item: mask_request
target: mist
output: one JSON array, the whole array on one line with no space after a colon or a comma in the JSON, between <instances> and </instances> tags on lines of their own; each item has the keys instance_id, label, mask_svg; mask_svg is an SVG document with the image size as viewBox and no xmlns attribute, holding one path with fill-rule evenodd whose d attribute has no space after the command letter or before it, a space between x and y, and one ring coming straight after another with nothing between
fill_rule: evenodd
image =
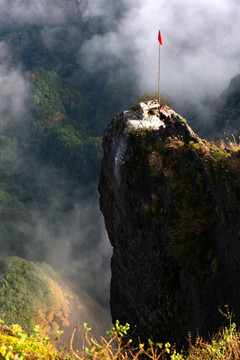
<instances>
[{"instance_id":1,"label":"mist","mask_svg":"<svg viewBox=\"0 0 240 360\"><path fill-rule=\"evenodd\" d=\"M58 24L63 21L64 16L62 11L59 7L54 5L54 2L47 0L40 0L36 2L29 0L12 0L8 1L4 0L0 0L1 13L0 17L1 21L1 27L7 26L5 24L11 24L15 27L21 25L31 22L38 21L51 24Z\"/></svg>"},{"instance_id":2,"label":"mist","mask_svg":"<svg viewBox=\"0 0 240 360\"><path fill-rule=\"evenodd\" d=\"M161 30L163 41L161 48L161 92L169 97L177 104L191 102L199 106L218 96L228 84L231 78L239 73L240 41L239 25L240 21L240 3L235 0L202 0L193 2L189 0L134 1L126 0L117 1L111 0L89 0L87 11L88 20L94 23L100 19L100 23L104 25L99 33L95 33L83 43L79 52L79 63L94 77L94 73L116 66L117 76L134 82L135 96L146 91L153 92L157 90L158 78L158 30ZM49 182L51 193L45 194L47 203L45 209L38 209L33 207L28 221L18 220L15 225L19 232L32 239L26 250L26 257L38 261L46 261L64 276L73 281L106 306L109 300L110 266L111 247L105 230L102 216L99 209L96 185L88 199L80 194L69 205L68 190L55 189L53 184L62 182L61 174L55 174L50 166L38 170L38 175L45 183ZM0 132L7 131L13 127L26 130L26 126L33 115L33 109L31 89L27 78L20 64L15 65L13 52L3 40L0 44ZM0 0L1 11L0 18L2 27L9 23L12 27L39 22L44 25L41 31L43 44L48 48L60 47L58 32L61 24L65 21L64 1L60 7L54 5L54 1L47 0L31 1L14 1ZM27 173L35 166L34 157L29 161L17 147L12 146L10 152L8 144L5 163L9 170L9 176ZM86 1L82 0L78 3L86 9ZM71 29L71 34L76 34L74 25Z\"/></svg>"},{"instance_id":3,"label":"mist","mask_svg":"<svg viewBox=\"0 0 240 360\"><path fill-rule=\"evenodd\" d=\"M115 28L102 35L96 35L86 42L81 52L87 57L86 68L91 72L110 64L111 59L117 59L122 62L124 68L128 71L129 67L135 72L138 84L138 89L140 93L147 91L156 91L158 82L158 30L161 30L163 41L161 48L161 92L175 101L180 103L186 101L199 105L219 95L229 83L230 79L239 72L239 61L240 51L239 47L240 35L239 31L240 13L240 3L234 0L198 0L194 2L187 0L171 0L151 1L138 0L133 3L128 0L123 0L123 6L125 10L120 17L115 18ZM104 16L103 10L108 13L108 3L104 0L93 0L89 9L89 14L93 19L97 16ZM131 53L131 61L128 60Z\"/></svg>"},{"instance_id":4,"label":"mist","mask_svg":"<svg viewBox=\"0 0 240 360\"><path fill-rule=\"evenodd\" d=\"M93 184L87 189L81 188L75 189L76 196L71 198L68 194L73 191L63 175L51 165L44 167L38 164L34 154L26 156L24 144L19 144L14 135L20 133L27 137L31 130L30 125L34 115L33 97L29 75L22 64L16 63L14 56L14 48L4 41L0 41L0 84L1 88L0 99L0 147L1 162L0 166L6 179L20 179L27 187L29 183L44 184L42 190L36 186L36 197L39 196L37 192L43 191L42 197L46 199L45 208L38 208L36 203L31 204L27 220L24 216L10 223L16 230L16 234L28 241L21 243L21 239L13 239L16 245L16 251L10 249L12 245L7 246L2 252L5 256L14 255L22 256L22 250L18 254L18 248L24 246L24 257L30 260L48 263L65 279L75 284L77 288L84 290L107 309L109 305L110 269L111 246L104 225L103 217L99 209L97 184ZM5 23L9 22L13 27L27 24L35 20L43 23L42 40L46 47L59 46L58 39L58 32L64 20L63 13L50 1L40 0L37 4L26 1L18 1L10 2L1 0L1 18ZM69 29L68 36L75 36L75 27ZM2 244L6 243L5 233L1 233L0 238Z\"/></svg>"},{"instance_id":5,"label":"mist","mask_svg":"<svg viewBox=\"0 0 240 360\"><path fill-rule=\"evenodd\" d=\"M0 85L1 89L0 96L0 131L3 131L7 129L16 126L20 126L27 122L25 121L31 116L32 104L31 93L29 85L26 81L24 74L20 66L16 67L11 66L12 59L12 55L9 49L7 44L4 42L0 42Z\"/></svg>"},{"instance_id":6,"label":"mist","mask_svg":"<svg viewBox=\"0 0 240 360\"><path fill-rule=\"evenodd\" d=\"M103 217L99 210L98 197L97 191L94 191L92 195L84 199L79 198L75 201L71 201L58 192L51 196L50 203L46 211L37 210L33 210L31 222L18 222L18 230L26 234L31 235L31 247L27 247L27 258L37 261L43 261L49 264L61 275L67 280L72 282L80 289L84 290L104 306L108 308L109 304L110 264L110 259L112 251L104 225ZM48 176L53 181L53 176L45 169L41 176Z\"/></svg>"},{"instance_id":7,"label":"mist","mask_svg":"<svg viewBox=\"0 0 240 360\"><path fill-rule=\"evenodd\" d=\"M16 255L35 262L45 262L52 266L57 273L75 289L80 289L85 291L105 308L109 309L110 269L110 261L112 250L105 227L103 217L100 211L98 194L95 183L85 187L78 184L69 182L58 170L51 166L41 166L36 157L27 155L14 139L3 142L4 136L0 137L1 145L0 152L1 160L0 167L5 179L18 179L18 183L22 183L24 187L32 189L34 194L27 202L27 210L20 207L16 218L10 218L8 224L11 228L10 236L14 237L11 241L4 230L0 235L0 242L2 246L1 256ZM4 218L4 212L11 212L6 205L1 206L0 213Z\"/></svg>"}]
</instances>

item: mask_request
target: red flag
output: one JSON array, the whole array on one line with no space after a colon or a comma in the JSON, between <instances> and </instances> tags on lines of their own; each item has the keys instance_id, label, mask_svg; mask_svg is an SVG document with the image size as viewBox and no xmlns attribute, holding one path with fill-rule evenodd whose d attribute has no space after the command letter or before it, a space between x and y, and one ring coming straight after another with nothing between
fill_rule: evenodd
<instances>
[{"instance_id":1,"label":"red flag","mask_svg":"<svg viewBox=\"0 0 240 360\"><path fill-rule=\"evenodd\" d=\"M163 45L161 33L160 29L159 31L158 38L159 43L162 45Z\"/></svg>"}]
</instances>

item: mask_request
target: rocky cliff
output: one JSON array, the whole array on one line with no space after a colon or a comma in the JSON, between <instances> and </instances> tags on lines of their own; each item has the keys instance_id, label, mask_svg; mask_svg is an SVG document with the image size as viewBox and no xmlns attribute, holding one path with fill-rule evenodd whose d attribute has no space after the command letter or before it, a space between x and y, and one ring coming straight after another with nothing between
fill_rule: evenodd
<instances>
[{"instance_id":1,"label":"rocky cliff","mask_svg":"<svg viewBox=\"0 0 240 360\"><path fill-rule=\"evenodd\" d=\"M159 108L157 102L141 103L138 111L126 111L112 119L104 134L103 143L104 151L99 188L101 209L104 215L106 226L113 249L111 291L111 308L113 323L117 318L122 323L129 322L133 331L133 336L139 336L143 339L164 340L180 342L185 340L189 331L207 336L209 332L215 331L224 320L218 309L227 304L239 320L240 299L239 294L240 273L239 269L240 257L240 210L239 201L240 179L240 147L235 143L218 147L199 138L191 129L183 118L168 107Z\"/></svg>"}]
</instances>

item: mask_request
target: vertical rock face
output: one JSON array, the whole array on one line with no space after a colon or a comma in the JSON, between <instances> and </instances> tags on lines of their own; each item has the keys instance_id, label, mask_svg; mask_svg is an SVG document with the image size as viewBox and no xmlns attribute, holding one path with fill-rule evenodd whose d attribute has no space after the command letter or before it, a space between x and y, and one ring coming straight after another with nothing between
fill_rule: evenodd
<instances>
[{"instance_id":1,"label":"vertical rock face","mask_svg":"<svg viewBox=\"0 0 240 360\"><path fill-rule=\"evenodd\" d=\"M236 314L239 310L239 260L240 254L239 237L240 231L238 197L240 186L238 181L240 161L238 151L227 149L219 149L199 138L191 129L183 118L167 107L159 108L157 103L140 104L140 112L126 111L113 119L105 131L103 140L104 154L99 185L100 205L113 249L111 291L111 309L113 321L119 319L121 323L129 322L133 331L132 335L144 339L151 338L156 341L171 341L182 342L190 331L195 335L197 330L203 336L216 329L223 322L217 307L227 304Z\"/></svg>"}]
</instances>

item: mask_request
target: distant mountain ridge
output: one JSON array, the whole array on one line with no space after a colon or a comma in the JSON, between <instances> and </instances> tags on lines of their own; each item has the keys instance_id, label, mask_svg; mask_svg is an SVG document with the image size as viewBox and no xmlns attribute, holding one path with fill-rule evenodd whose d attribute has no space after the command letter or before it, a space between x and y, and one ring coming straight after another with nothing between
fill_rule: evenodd
<instances>
[{"instance_id":1,"label":"distant mountain ridge","mask_svg":"<svg viewBox=\"0 0 240 360\"><path fill-rule=\"evenodd\" d=\"M214 117L214 125L217 131L221 131L224 135L224 133L228 136L234 135L238 137L240 134L240 75L236 75L230 82L228 87L220 96L211 107L211 111Z\"/></svg>"}]
</instances>

